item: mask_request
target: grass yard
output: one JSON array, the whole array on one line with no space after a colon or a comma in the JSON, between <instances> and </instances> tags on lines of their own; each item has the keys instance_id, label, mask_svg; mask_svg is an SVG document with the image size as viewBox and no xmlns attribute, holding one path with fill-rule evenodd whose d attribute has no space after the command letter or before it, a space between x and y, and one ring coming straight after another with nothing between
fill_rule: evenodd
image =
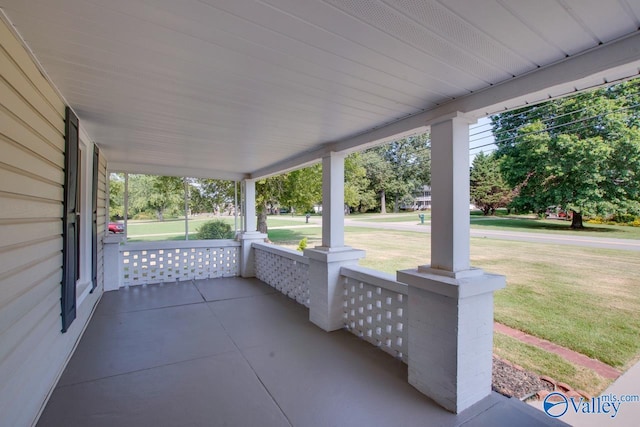
<instances>
[{"instance_id":1,"label":"grass yard","mask_svg":"<svg viewBox=\"0 0 640 427\"><path fill-rule=\"evenodd\" d=\"M500 333L494 333L494 353L503 358L528 370L542 375L546 375L558 381L569 384L573 387L596 395L607 387L613 381L599 375L595 372L589 369L569 363L561 357L555 354L525 343Z\"/></svg>"},{"instance_id":2,"label":"grass yard","mask_svg":"<svg viewBox=\"0 0 640 427\"><path fill-rule=\"evenodd\" d=\"M471 215L471 228L484 228L500 230L555 234L628 239L640 239L640 227L613 225L584 223L586 229L578 230L573 230L569 229L570 221L551 219L537 219L529 217L506 217L502 216L492 217L486 217Z\"/></svg>"},{"instance_id":3,"label":"grass yard","mask_svg":"<svg viewBox=\"0 0 640 427\"><path fill-rule=\"evenodd\" d=\"M640 356L640 258L636 252L544 244L471 238L471 263L487 271L507 275L507 288L495 293L495 317L497 321L569 348L621 369L627 369ZM345 241L347 245L366 250L367 254L361 265L390 273L430 262L430 235L399 231L345 227ZM503 352L509 351L512 355L505 358L542 374L546 374L594 393L606 385L606 381L589 371L572 365L572 369L558 368L558 373L544 370L548 367L535 360L528 360L532 353L524 347L515 344L507 345L510 337L502 337ZM312 228L269 231L270 240L294 249L303 237L307 237L309 248L321 243L321 227Z\"/></svg>"},{"instance_id":4,"label":"grass yard","mask_svg":"<svg viewBox=\"0 0 640 427\"><path fill-rule=\"evenodd\" d=\"M346 218L356 221L377 222L415 222L416 224L420 224L419 214L425 214L425 221L429 221L431 217L430 211L416 211L409 213L396 213L383 215L379 214L369 214L359 215L353 214Z\"/></svg>"},{"instance_id":5,"label":"grass yard","mask_svg":"<svg viewBox=\"0 0 640 427\"><path fill-rule=\"evenodd\" d=\"M143 241L184 240L185 226L184 218L178 219L168 219L164 221L143 221L129 220L127 224L128 241L135 242ZM235 216L221 216L219 217L197 217L189 219L189 230L190 238L195 239L195 235L199 227L204 223L209 221L218 219L230 224L233 230L235 223ZM304 223L304 217L301 219L293 219L284 215L279 216L268 216L268 226L275 227L296 225L300 225ZM238 217L238 227L242 227L242 217Z\"/></svg>"}]
</instances>

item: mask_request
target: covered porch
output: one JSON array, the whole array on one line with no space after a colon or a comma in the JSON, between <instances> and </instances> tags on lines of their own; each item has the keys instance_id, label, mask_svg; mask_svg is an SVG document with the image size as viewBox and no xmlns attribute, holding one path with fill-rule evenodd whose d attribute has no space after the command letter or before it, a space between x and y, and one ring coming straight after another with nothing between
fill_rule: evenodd
<instances>
[{"instance_id":1,"label":"covered porch","mask_svg":"<svg viewBox=\"0 0 640 427\"><path fill-rule=\"evenodd\" d=\"M564 425L524 403L494 393L457 415L445 410L407 383L407 365L345 330L326 333L309 322L308 308L259 280L233 277L133 286L104 294L88 327L40 419L38 426L147 426L170 425L211 426L327 426L331 425L376 426L400 425L405 426Z\"/></svg>"},{"instance_id":2,"label":"covered porch","mask_svg":"<svg viewBox=\"0 0 640 427\"><path fill-rule=\"evenodd\" d=\"M226 0L150 1L55 0L49 1L0 0L0 108L2 160L0 169L0 413L7 425L297 425L428 425L544 424L552 421L520 404L491 393L493 293L506 279L472 267L469 255L469 125L478 118L637 76L640 65L640 9L632 2L548 2L543 9L533 2L355 1ZM391 277L357 266L365 252L344 245L344 158L350 153L428 130L430 134L432 200L431 260ZM242 182L244 225L235 240L210 243L179 242L124 244L109 237L109 172L201 177ZM322 162L322 244L301 254L266 245L256 226L256 181L318 162Z\"/></svg>"}]
</instances>

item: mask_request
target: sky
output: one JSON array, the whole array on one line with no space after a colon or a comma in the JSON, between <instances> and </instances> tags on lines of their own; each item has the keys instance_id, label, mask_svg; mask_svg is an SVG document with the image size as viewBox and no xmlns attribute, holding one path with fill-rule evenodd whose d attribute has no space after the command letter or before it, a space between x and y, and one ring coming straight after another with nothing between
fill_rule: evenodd
<instances>
[{"instance_id":1,"label":"sky","mask_svg":"<svg viewBox=\"0 0 640 427\"><path fill-rule=\"evenodd\" d=\"M484 118L479 119L477 123L470 126L470 155L469 162L472 163L475 155L481 152L488 154L498 148L493 144L494 138L491 126L491 120L487 117Z\"/></svg>"}]
</instances>

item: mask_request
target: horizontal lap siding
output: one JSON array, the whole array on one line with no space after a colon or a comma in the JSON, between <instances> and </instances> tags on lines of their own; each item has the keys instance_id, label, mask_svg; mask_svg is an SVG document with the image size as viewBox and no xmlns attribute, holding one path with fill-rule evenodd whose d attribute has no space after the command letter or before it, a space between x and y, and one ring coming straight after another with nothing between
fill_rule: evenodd
<instances>
[{"instance_id":1,"label":"horizontal lap siding","mask_svg":"<svg viewBox=\"0 0 640 427\"><path fill-rule=\"evenodd\" d=\"M104 280L104 261L103 240L107 230L106 218L107 212L108 195L107 192L107 164L104 155L100 152L99 161L97 207L97 222L98 244L98 266L97 273L98 287L103 290Z\"/></svg>"},{"instance_id":2,"label":"horizontal lap siding","mask_svg":"<svg viewBox=\"0 0 640 427\"><path fill-rule=\"evenodd\" d=\"M63 369L101 291L93 293L78 309L78 317L67 333L61 334L60 302L62 270L62 224L64 168L64 103L39 70L21 43L9 29L4 21L0 20L0 237L0 361L0 412L3 425L30 425L34 423L42 406ZM103 185L99 210L105 211L105 189ZM99 234L104 234L104 218L99 224Z\"/></svg>"}]
</instances>

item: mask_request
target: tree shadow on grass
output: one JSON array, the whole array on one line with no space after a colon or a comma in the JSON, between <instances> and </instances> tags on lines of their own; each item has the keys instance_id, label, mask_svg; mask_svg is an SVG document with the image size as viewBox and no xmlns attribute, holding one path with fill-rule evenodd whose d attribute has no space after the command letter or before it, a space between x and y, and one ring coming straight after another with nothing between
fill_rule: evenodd
<instances>
[{"instance_id":1,"label":"tree shadow on grass","mask_svg":"<svg viewBox=\"0 0 640 427\"><path fill-rule=\"evenodd\" d=\"M585 224L583 229L570 229L571 222L563 220L539 220L527 218L514 218L478 217L471 217L471 225L475 225L488 228L506 228L519 229L523 231L530 230L559 231L570 231L578 233L602 233L615 232L616 230L611 228L595 226L590 224Z\"/></svg>"},{"instance_id":2,"label":"tree shadow on grass","mask_svg":"<svg viewBox=\"0 0 640 427\"><path fill-rule=\"evenodd\" d=\"M281 245L287 245L298 244L303 238L307 237L309 243L310 242L321 241L315 237L310 236L298 230L292 229L276 229L274 230L268 230L268 234L269 240L276 244ZM314 245L309 245L310 248Z\"/></svg>"}]
</instances>

